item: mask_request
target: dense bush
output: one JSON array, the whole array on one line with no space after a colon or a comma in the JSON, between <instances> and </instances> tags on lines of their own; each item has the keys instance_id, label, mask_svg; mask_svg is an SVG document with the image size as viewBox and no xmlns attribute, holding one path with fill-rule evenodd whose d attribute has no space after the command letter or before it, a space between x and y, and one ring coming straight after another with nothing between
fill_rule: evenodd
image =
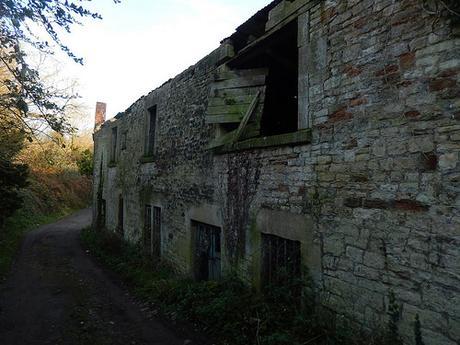
<instances>
[{"instance_id":1,"label":"dense bush","mask_svg":"<svg viewBox=\"0 0 460 345\"><path fill-rule=\"evenodd\" d=\"M0 118L0 204L0 229L6 218L12 215L15 210L21 207L23 200L19 190L27 185L28 168L26 164L21 164L16 162L16 157L21 150L23 145L23 136L20 132L6 128L4 125L5 121Z\"/></svg>"},{"instance_id":2,"label":"dense bush","mask_svg":"<svg viewBox=\"0 0 460 345\"><path fill-rule=\"evenodd\" d=\"M23 198L20 193L20 189L26 187L27 183L28 169L27 165L23 164L16 164L6 159L0 158L0 196L1 194L0 203L0 228L1 228L5 220L15 212L18 209L22 206Z\"/></svg>"}]
</instances>

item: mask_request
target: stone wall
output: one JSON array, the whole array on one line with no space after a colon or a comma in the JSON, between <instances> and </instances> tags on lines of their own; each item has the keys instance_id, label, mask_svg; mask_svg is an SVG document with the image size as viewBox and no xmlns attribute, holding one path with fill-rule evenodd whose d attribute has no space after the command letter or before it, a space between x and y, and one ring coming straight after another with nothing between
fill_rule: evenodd
<instances>
[{"instance_id":1,"label":"stone wall","mask_svg":"<svg viewBox=\"0 0 460 345\"><path fill-rule=\"evenodd\" d=\"M124 197L124 236L132 242L141 241L145 203L162 207L162 256L185 274L193 272L191 219L223 228L222 263L224 271L236 271L244 280L260 286L261 232L301 242L302 261L309 269L320 291L322 302L340 313L346 313L367 326L381 325L387 319L388 297L392 290L402 311L400 328L406 343L413 343L413 322L417 313L420 317L425 344L458 344L460 340L460 82L460 27L448 16L436 17L422 10L418 0L393 1L389 0L319 1L296 0L285 15L299 17L299 129L311 126L311 143L306 143L214 153L206 148L215 135L214 127L205 122L209 91L223 54L221 48L135 103L115 119L105 123L95 134L95 206L99 188L107 204L107 228L116 230L119 194ZM144 157L147 109L157 104L156 152L153 157ZM123 151L118 144L118 160L109 165L111 128L117 126L119 135L126 130L127 146ZM276 6L268 29L275 27L284 9Z\"/></svg>"}]
</instances>

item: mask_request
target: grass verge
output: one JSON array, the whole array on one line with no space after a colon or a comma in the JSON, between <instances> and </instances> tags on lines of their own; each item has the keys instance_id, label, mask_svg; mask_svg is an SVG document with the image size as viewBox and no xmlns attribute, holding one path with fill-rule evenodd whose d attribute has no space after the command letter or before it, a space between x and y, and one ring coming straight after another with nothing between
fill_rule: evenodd
<instances>
[{"instance_id":1,"label":"grass verge","mask_svg":"<svg viewBox=\"0 0 460 345\"><path fill-rule=\"evenodd\" d=\"M380 336L366 336L346 320L339 320L336 316L317 305L310 284L296 281L280 286L272 286L261 293L255 291L234 277L228 277L218 282L198 282L177 276L165 264L154 265L151 260L143 256L141 249L121 241L116 235L107 232L84 229L82 233L82 243L99 262L114 272L131 287L135 294L142 300L151 304L162 316L171 320L184 321L216 340L216 344L229 345L302 345L310 344L335 345L385 344ZM302 299L298 296L302 290Z\"/></svg>"},{"instance_id":2,"label":"grass verge","mask_svg":"<svg viewBox=\"0 0 460 345\"><path fill-rule=\"evenodd\" d=\"M19 209L14 215L7 219L4 225L0 230L0 281L4 280L11 266L11 265L24 237L27 232L45 224L51 223L67 215L71 214L74 210L66 209L55 213L49 214L33 213L29 212L24 209Z\"/></svg>"}]
</instances>

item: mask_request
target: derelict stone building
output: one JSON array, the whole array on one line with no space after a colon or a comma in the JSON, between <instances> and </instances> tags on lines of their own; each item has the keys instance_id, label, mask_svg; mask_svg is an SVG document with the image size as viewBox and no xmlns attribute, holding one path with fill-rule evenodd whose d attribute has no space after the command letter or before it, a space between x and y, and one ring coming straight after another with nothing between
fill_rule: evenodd
<instances>
[{"instance_id":1,"label":"derelict stone building","mask_svg":"<svg viewBox=\"0 0 460 345\"><path fill-rule=\"evenodd\" d=\"M389 292L393 291L402 309L401 330L410 344L415 314L420 314L425 344L459 344L460 338L460 27L453 14L436 14L422 9L420 0L290 0L276 0L251 18L207 57L136 102L124 112L103 124L104 104L99 104L95 135L94 214L95 224L115 231L131 242L142 244L146 252L167 261L184 274L200 279L216 279L231 271L257 287L276 279L282 268L297 276L306 265L318 288L323 303L338 312L347 312L366 325L380 324L386 317Z\"/></svg>"}]
</instances>

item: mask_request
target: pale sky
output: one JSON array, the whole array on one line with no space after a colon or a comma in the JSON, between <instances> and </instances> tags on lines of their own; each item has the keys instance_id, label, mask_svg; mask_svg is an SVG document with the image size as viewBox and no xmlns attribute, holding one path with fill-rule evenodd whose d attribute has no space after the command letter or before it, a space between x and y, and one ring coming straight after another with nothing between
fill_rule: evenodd
<instances>
[{"instance_id":1,"label":"pale sky","mask_svg":"<svg viewBox=\"0 0 460 345\"><path fill-rule=\"evenodd\" d=\"M141 97L195 63L216 48L221 40L232 34L237 27L259 10L272 1L268 0L122 0L122 4L115 4L110 0L94 0L91 7L103 15L103 20L95 21L85 21L83 26L75 26L71 34L62 38L66 44L79 56L83 57L85 61L84 66L80 66L59 55L58 59L63 63L62 76L78 80L79 92L88 112L85 127L89 128L93 127L95 103L99 100L108 104L107 114L109 118L124 110Z\"/></svg>"}]
</instances>

